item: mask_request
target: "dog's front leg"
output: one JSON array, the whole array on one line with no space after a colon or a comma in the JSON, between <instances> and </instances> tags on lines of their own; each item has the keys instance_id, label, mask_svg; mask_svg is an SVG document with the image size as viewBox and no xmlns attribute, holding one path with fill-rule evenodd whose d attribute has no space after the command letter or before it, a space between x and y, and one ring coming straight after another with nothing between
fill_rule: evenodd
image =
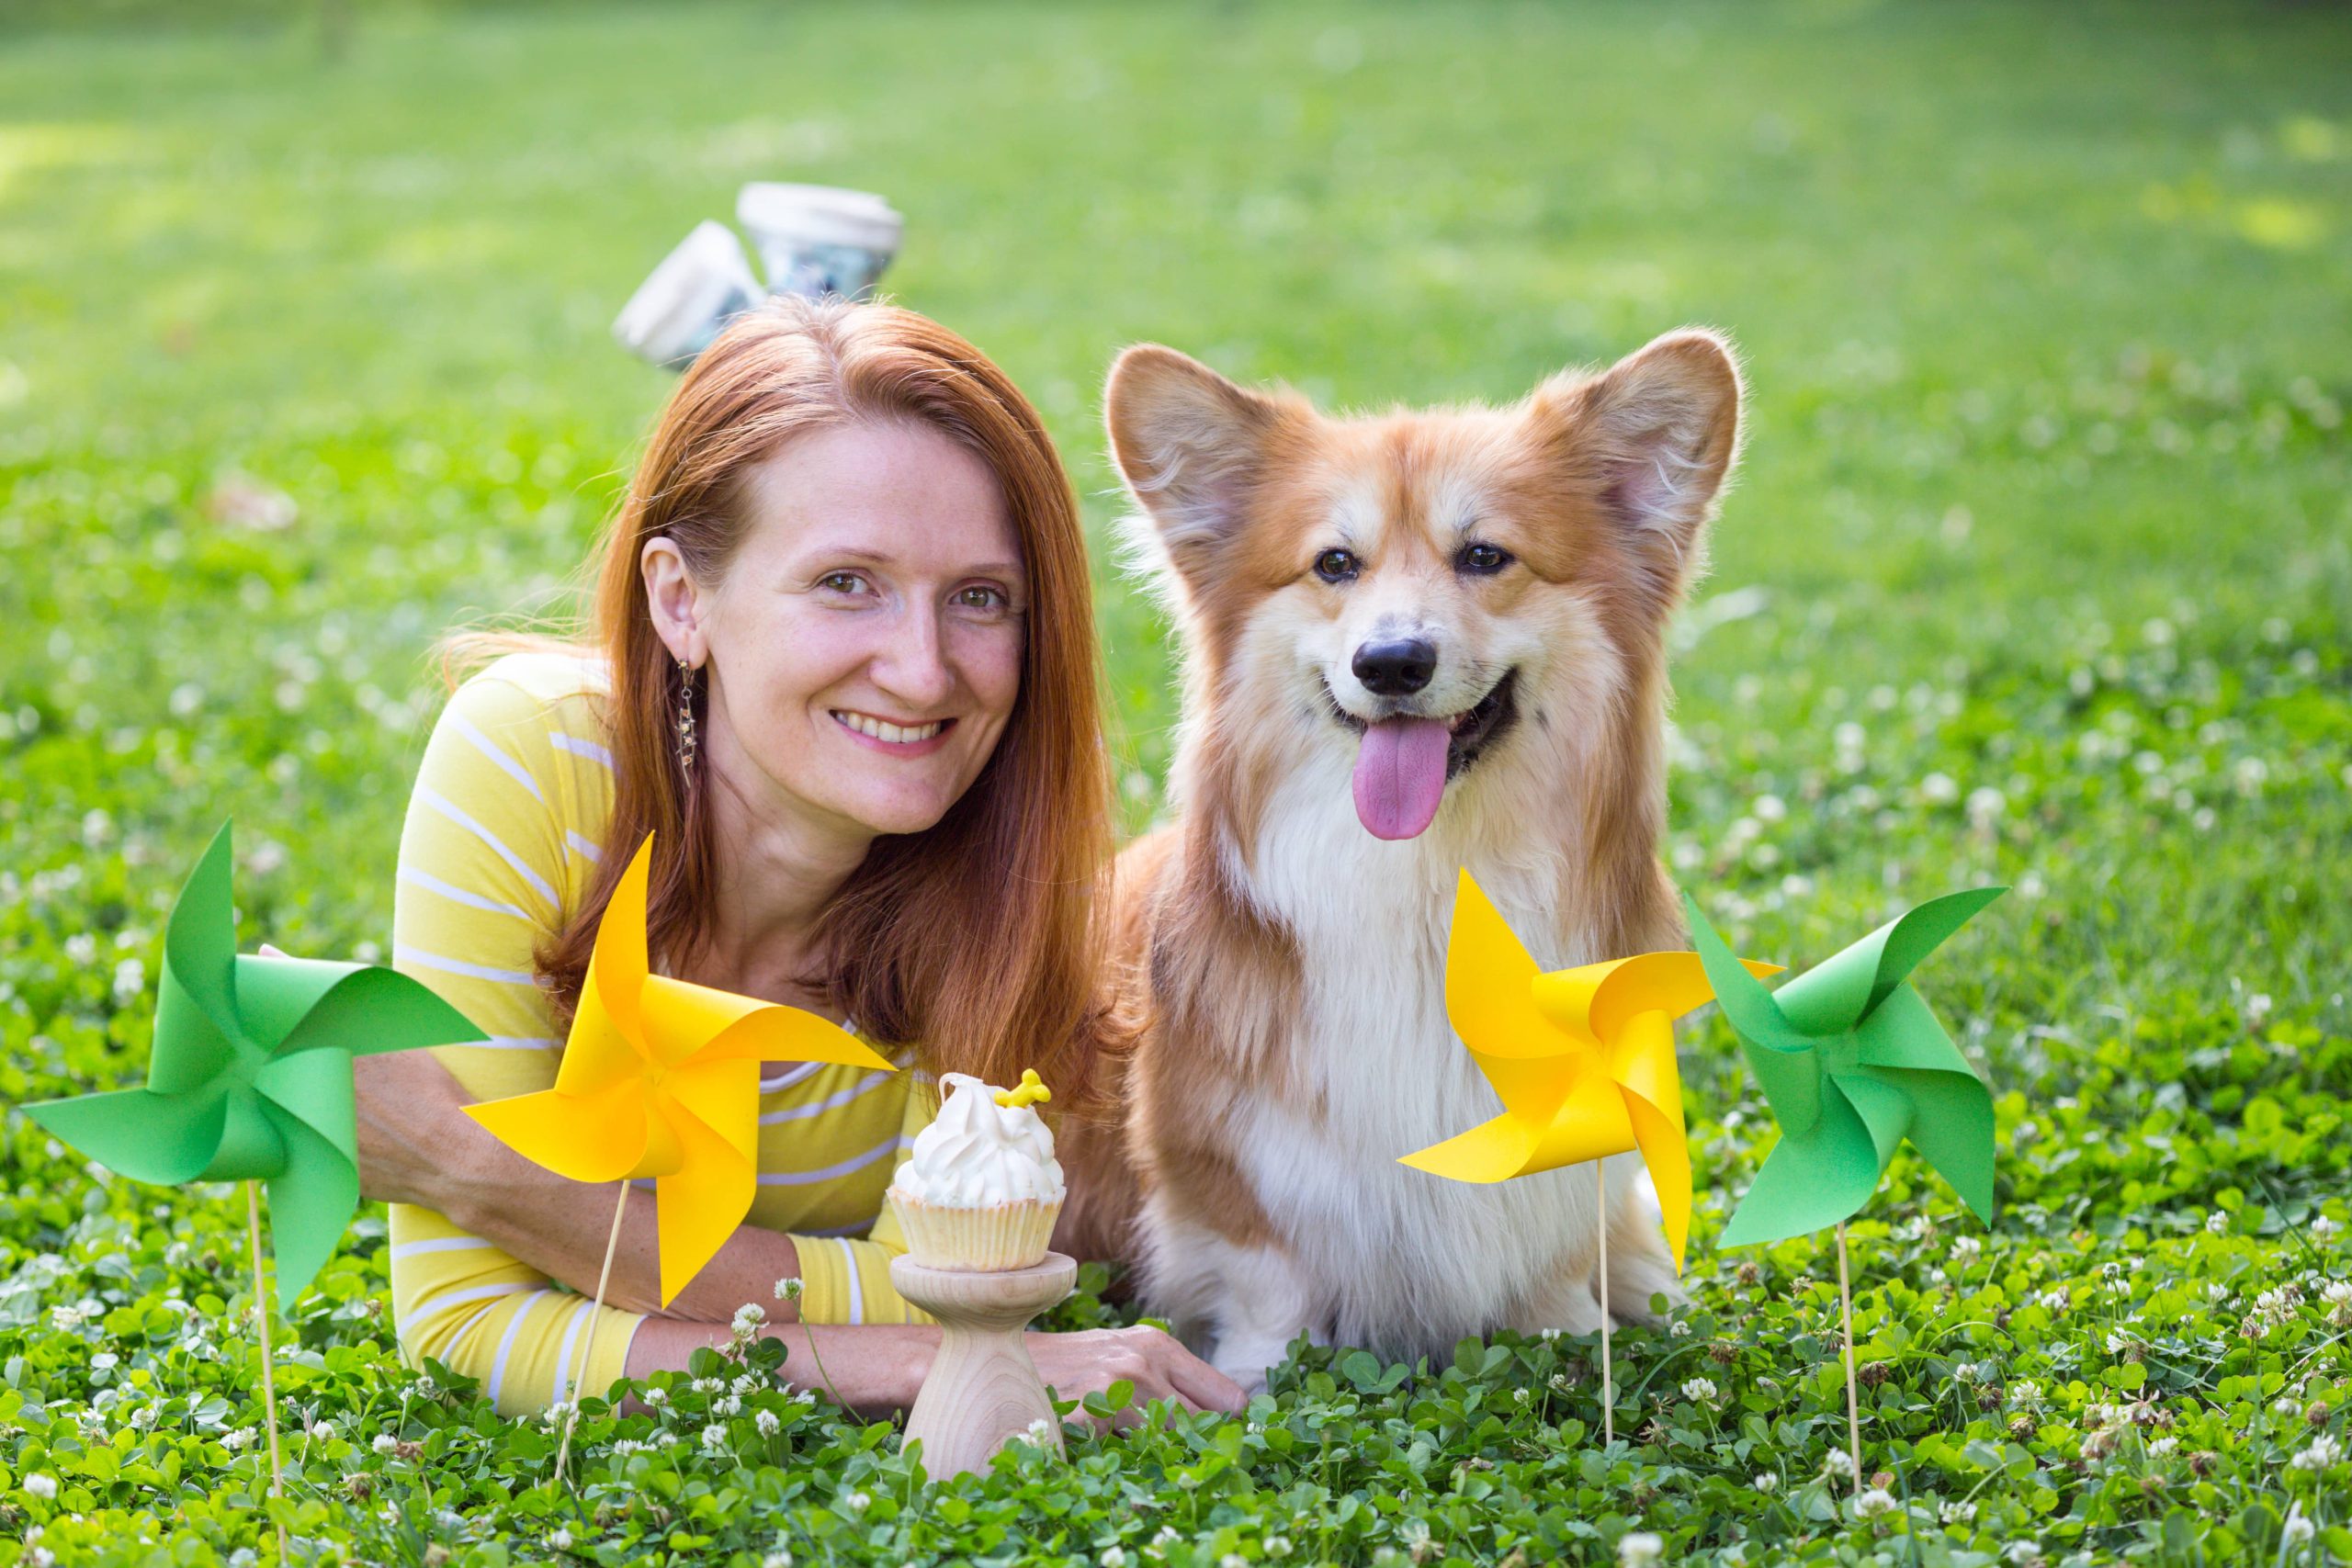
<instances>
[{"instance_id":1,"label":"dog's front leg","mask_svg":"<svg viewBox=\"0 0 2352 1568\"><path fill-rule=\"evenodd\" d=\"M1181 1339L1253 1395L1264 1390L1270 1371L1283 1362L1290 1342L1305 1330L1319 1341L1328 1337L1301 1273L1288 1253L1272 1238L1234 1239L1196 1217L1170 1212L1171 1207L1155 1199L1148 1213L1150 1241L1147 1298L1151 1309L1166 1316Z\"/></svg>"}]
</instances>

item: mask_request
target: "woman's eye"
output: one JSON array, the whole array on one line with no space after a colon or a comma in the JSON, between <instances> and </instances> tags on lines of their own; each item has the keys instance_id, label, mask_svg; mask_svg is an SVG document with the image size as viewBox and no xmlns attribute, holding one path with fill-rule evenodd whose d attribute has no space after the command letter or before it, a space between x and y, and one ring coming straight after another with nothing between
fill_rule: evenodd
<instances>
[{"instance_id":1,"label":"woman's eye","mask_svg":"<svg viewBox=\"0 0 2352 1568\"><path fill-rule=\"evenodd\" d=\"M1473 543L1464 547L1456 557L1459 570L1476 574L1492 574L1510 564L1513 558L1508 552L1498 547L1485 543Z\"/></svg>"},{"instance_id":2,"label":"woman's eye","mask_svg":"<svg viewBox=\"0 0 2352 1568\"><path fill-rule=\"evenodd\" d=\"M1322 552L1315 560L1314 570L1326 582L1337 583L1351 579L1359 573L1360 564L1352 553L1345 549L1332 548Z\"/></svg>"},{"instance_id":3,"label":"woman's eye","mask_svg":"<svg viewBox=\"0 0 2352 1568\"><path fill-rule=\"evenodd\" d=\"M826 576L820 580L820 586L831 592L847 594L854 594L865 592L866 587L865 581L858 574L847 572L836 572Z\"/></svg>"},{"instance_id":4,"label":"woman's eye","mask_svg":"<svg viewBox=\"0 0 2352 1568\"><path fill-rule=\"evenodd\" d=\"M978 610L997 610L1009 607L1009 598L1000 589L977 585L957 591L954 602L961 607Z\"/></svg>"}]
</instances>

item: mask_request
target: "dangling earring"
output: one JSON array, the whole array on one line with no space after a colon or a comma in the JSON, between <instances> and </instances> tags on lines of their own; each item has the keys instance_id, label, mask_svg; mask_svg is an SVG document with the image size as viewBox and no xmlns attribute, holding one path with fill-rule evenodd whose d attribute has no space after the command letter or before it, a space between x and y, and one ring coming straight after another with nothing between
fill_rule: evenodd
<instances>
[{"instance_id":1,"label":"dangling earring","mask_svg":"<svg viewBox=\"0 0 2352 1568\"><path fill-rule=\"evenodd\" d=\"M683 774L690 781L694 775L697 747L697 736L693 706L695 668L681 657L677 661L680 683L679 702L676 721L677 753Z\"/></svg>"}]
</instances>

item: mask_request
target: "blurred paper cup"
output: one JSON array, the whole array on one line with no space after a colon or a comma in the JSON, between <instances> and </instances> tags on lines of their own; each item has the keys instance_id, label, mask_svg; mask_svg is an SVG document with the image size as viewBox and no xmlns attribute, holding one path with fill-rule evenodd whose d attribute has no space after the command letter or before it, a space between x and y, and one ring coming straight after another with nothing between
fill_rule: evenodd
<instances>
[{"instance_id":1,"label":"blurred paper cup","mask_svg":"<svg viewBox=\"0 0 2352 1568\"><path fill-rule=\"evenodd\" d=\"M833 293L855 299L867 296L899 248L904 220L883 197L871 193L830 186L767 182L746 183L739 194L737 216L762 258L771 292L814 296Z\"/></svg>"},{"instance_id":2,"label":"blurred paper cup","mask_svg":"<svg viewBox=\"0 0 2352 1568\"><path fill-rule=\"evenodd\" d=\"M668 254L629 299L613 325L614 336L633 353L654 364L677 369L693 360L736 314L759 303L765 294L751 271L737 236L720 222L705 220Z\"/></svg>"}]
</instances>

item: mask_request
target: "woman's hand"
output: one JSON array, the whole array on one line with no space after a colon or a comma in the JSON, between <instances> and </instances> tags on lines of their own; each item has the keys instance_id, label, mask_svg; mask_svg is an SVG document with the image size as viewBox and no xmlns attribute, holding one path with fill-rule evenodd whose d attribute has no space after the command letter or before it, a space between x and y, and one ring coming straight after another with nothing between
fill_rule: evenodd
<instances>
[{"instance_id":1,"label":"woman's hand","mask_svg":"<svg viewBox=\"0 0 2352 1568\"><path fill-rule=\"evenodd\" d=\"M1025 1346L1043 1381L1062 1399L1080 1398L1107 1389L1112 1383L1125 1380L1134 1384L1134 1400L1111 1424L1124 1427L1140 1422L1145 1404L1155 1398L1175 1401L1195 1410L1236 1414L1247 1407L1248 1396L1238 1383L1194 1356L1168 1333L1147 1325L1119 1329L1027 1334ZM1088 1416L1099 1428L1102 1422Z\"/></svg>"}]
</instances>

